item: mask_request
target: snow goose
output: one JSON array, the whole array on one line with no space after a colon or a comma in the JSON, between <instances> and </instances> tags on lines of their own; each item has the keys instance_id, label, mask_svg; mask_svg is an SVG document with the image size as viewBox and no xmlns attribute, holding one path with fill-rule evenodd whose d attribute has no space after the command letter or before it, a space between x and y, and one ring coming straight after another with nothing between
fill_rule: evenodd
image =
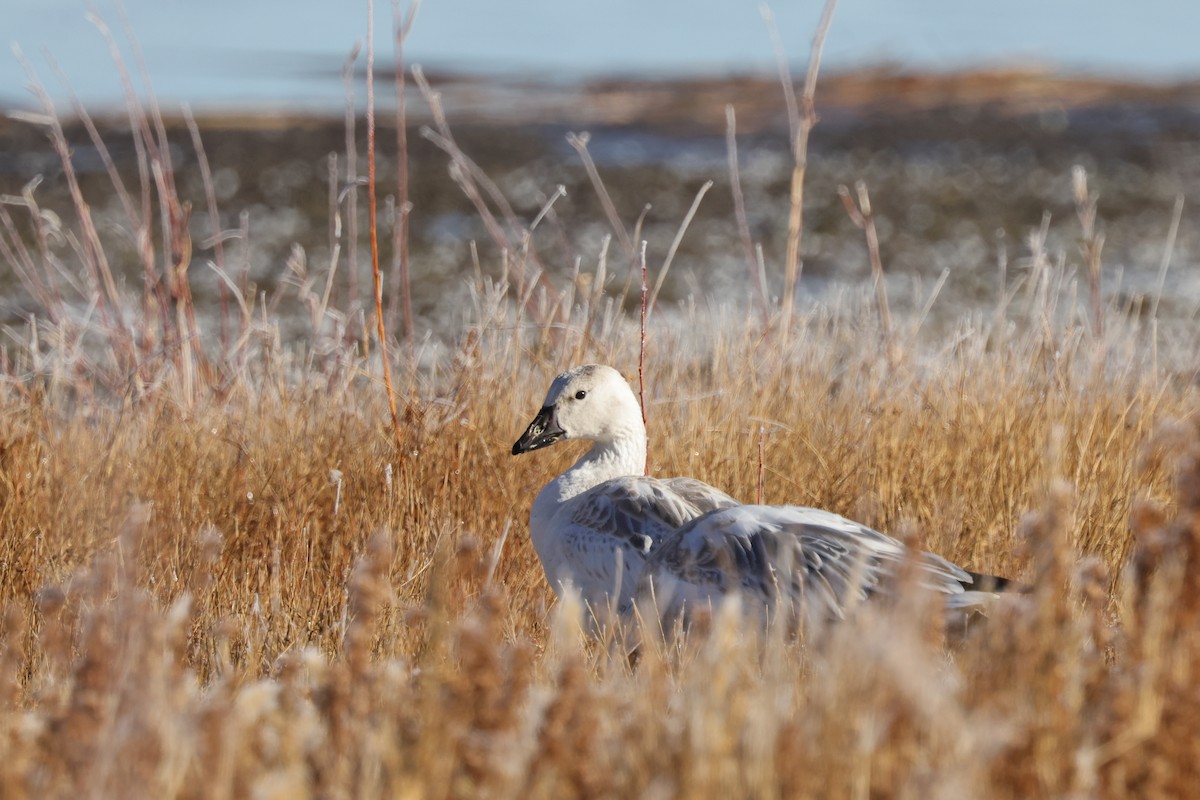
<instances>
[{"instance_id":1,"label":"snow goose","mask_svg":"<svg viewBox=\"0 0 1200 800\"><path fill-rule=\"evenodd\" d=\"M575 591L598 616L610 609L623 616L632 611L635 601L652 600L665 619L685 618L692 609L715 607L724 597L739 592L745 603L769 613L784 606L808 619L840 620L851 607L884 589L910 555L902 542L828 511L794 506L744 505L710 485L691 478L658 479L645 476L646 434L638 401L626 380L613 367L585 364L555 377L540 411L511 450L515 456L567 440L590 440L594 445L575 464L543 488L534 500L530 520L531 538L554 592ZM969 572L933 554L921 553L912 559L924 587L945 594L949 609L981 604L1006 582ZM975 582L982 577L987 591L979 591Z\"/></svg>"}]
</instances>

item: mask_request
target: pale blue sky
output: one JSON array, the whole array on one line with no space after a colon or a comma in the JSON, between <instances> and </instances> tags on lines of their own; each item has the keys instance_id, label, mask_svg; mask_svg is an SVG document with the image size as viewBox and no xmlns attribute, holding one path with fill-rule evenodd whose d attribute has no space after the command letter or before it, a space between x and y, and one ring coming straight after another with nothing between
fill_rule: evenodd
<instances>
[{"instance_id":1,"label":"pale blue sky","mask_svg":"<svg viewBox=\"0 0 1200 800\"><path fill-rule=\"evenodd\" d=\"M834 69L888 61L919 68L945 69L982 64L1038 63L1074 71L1154 79L1200 77L1200 3L1193 0L1003 0L842 0L829 38L826 64ZM410 60L432 67L525 72L566 77L598 73L715 72L773 68L773 55L756 0L425 0L409 43ZM169 103L187 101L197 106L338 106L343 96L338 80L311 80L312 72L336 74L341 59L366 32L366 0L124 0L132 26L146 54L157 92ZM0 0L3 40L19 44L53 92L60 92L42 52L50 52L88 103L102 104L119 98L119 84L102 39L88 20L85 0ZM797 64L804 62L821 3L776 0L772 5L787 50ZM0 101L26 100L25 77L14 55L0 53ZM376 1L379 60L391 56L391 1ZM112 0L95 0L101 13L117 31L121 21Z\"/></svg>"}]
</instances>

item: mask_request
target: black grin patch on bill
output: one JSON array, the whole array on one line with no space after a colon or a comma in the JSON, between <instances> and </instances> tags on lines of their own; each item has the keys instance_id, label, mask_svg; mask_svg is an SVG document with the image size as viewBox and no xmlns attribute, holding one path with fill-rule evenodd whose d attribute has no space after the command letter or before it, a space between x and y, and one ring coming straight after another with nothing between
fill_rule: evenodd
<instances>
[{"instance_id":1,"label":"black grin patch on bill","mask_svg":"<svg viewBox=\"0 0 1200 800\"><path fill-rule=\"evenodd\" d=\"M554 407L548 406L542 408L523 434L513 446L512 451L513 455L529 452L548 446L558 441L565 436L565 432L558 424Z\"/></svg>"}]
</instances>

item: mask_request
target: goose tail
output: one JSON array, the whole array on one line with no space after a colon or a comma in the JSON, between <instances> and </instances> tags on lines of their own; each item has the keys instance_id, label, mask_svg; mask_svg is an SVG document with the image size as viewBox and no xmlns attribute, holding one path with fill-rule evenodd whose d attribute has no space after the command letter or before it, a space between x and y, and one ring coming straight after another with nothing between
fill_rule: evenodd
<instances>
[{"instance_id":1,"label":"goose tail","mask_svg":"<svg viewBox=\"0 0 1200 800\"><path fill-rule=\"evenodd\" d=\"M993 593L991 594L1006 593L1026 594L1032 591L1032 586L1010 579L993 575L964 570L969 577L969 580L959 581L967 592Z\"/></svg>"}]
</instances>

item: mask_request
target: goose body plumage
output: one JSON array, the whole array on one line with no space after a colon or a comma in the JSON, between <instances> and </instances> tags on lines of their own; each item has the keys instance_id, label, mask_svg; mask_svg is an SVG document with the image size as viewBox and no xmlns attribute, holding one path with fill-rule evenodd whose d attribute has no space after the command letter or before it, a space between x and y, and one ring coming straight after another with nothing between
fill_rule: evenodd
<instances>
[{"instance_id":1,"label":"goose body plumage","mask_svg":"<svg viewBox=\"0 0 1200 800\"><path fill-rule=\"evenodd\" d=\"M614 368L587 364L556 376L539 413L512 449L514 456L569 439L591 440L593 448L537 494L530 517L531 538L554 592L577 591L594 615L614 611L624 617L637 603L652 602L664 619L684 618L695 609L714 607L731 594L769 615L783 608L806 619L836 620L886 587L906 559L915 565L920 584L945 596L947 607L960 608L980 603L993 595L972 589L976 576L932 553L912 553L898 540L831 512L799 506L744 505L713 486L692 478L659 479L645 476L646 435L639 404L627 382Z\"/></svg>"}]
</instances>

